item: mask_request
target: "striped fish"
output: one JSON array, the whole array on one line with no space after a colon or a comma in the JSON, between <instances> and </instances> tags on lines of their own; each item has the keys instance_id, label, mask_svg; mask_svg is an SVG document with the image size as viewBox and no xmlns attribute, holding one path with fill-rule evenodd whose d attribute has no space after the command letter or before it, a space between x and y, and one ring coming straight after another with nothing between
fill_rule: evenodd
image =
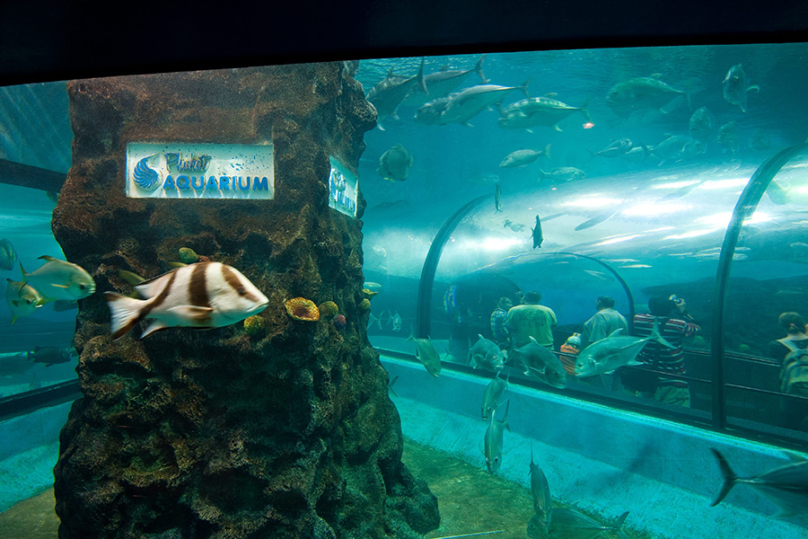
<instances>
[{"instance_id":1,"label":"striped fish","mask_svg":"<svg viewBox=\"0 0 808 539\"><path fill-rule=\"evenodd\" d=\"M140 337L145 337L157 331L171 327L213 328L226 326L240 321L265 309L269 301L244 275L234 268L218 262L202 262L181 267L136 285L135 289L145 300L135 299L111 292L103 294L112 314L112 337L117 340L129 331L141 320L146 318L155 319Z\"/></svg>"}]
</instances>

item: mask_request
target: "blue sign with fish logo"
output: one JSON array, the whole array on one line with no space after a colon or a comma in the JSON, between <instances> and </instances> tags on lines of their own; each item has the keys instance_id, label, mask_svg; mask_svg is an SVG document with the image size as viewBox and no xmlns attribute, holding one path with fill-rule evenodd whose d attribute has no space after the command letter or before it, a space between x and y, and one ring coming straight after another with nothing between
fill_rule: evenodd
<instances>
[{"instance_id":1,"label":"blue sign with fish logo","mask_svg":"<svg viewBox=\"0 0 808 539\"><path fill-rule=\"evenodd\" d=\"M330 157L331 168L329 178L329 206L343 213L352 217L356 217L358 190L358 179L356 175L345 167L337 158Z\"/></svg>"},{"instance_id":2,"label":"blue sign with fish logo","mask_svg":"<svg viewBox=\"0 0 808 539\"><path fill-rule=\"evenodd\" d=\"M274 152L272 144L250 145L199 144L195 143L128 143L127 148L126 177L126 195L131 198L223 199L245 200L274 199Z\"/></svg>"}]
</instances>

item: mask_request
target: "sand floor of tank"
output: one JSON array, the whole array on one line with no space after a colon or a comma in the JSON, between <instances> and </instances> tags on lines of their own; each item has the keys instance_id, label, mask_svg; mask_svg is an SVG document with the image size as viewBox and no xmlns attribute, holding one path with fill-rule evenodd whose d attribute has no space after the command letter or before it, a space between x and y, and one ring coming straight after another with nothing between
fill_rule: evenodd
<instances>
[{"instance_id":1,"label":"sand floor of tank","mask_svg":"<svg viewBox=\"0 0 808 539\"><path fill-rule=\"evenodd\" d=\"M502 530L502 532L483 536L500 539L525 539L528 522L533 513L530 492L525 487L502 478L490 475L485 471L444 453L405 440L403 460L414 475L425 480L438 499L441 518L441 527L426 535L427 539L449 536ZM0 539L57 539L59 521L54 511L54 499L53 488L39 495L18 503L0 515ZM650 535L635 533L626 529L626 536L630 539L649 539ZM613 533L605 533L599 536L603 539L616 537Z\"/></svg>"}]
</instances>

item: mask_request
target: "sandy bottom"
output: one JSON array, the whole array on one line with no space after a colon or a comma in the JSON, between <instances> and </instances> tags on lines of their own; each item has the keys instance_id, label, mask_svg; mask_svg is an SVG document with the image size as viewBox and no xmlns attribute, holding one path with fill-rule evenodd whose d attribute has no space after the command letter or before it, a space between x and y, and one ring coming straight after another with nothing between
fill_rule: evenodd
<instances>
[{"instance_id":1,"label":"sandy bottom","mask_svg":"<svg viewBox=\"0 0 808 539\"><path fill-rule=\"evenodd\" d=\"M491 476L485 471L446 454L405 440L403 460L414 475L425 480L438 499L441 521L440 528L426 535L427 539L466 534L496 531L503 532L480 537L496 539L523 539L527 537L526 528L532 514L532 502L529 490L519 485L496 476ZM54 511L55 500L52 488L40 495L21 502L0 514L0 539L57 539L59 521ZM625 535L631 539L644 539L650 536L637 534L627 530ZM603 539L616 537L613 533L605 533L599 536Z\"/></svg>"}]
</instances>

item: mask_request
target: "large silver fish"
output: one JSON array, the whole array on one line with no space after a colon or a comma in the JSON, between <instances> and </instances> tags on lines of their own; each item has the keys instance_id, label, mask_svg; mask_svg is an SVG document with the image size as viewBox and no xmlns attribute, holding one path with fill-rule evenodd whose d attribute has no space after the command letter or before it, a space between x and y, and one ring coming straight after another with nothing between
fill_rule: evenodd
<instances>
[{"instance_id":1,"label":"large silver fish","mask_svg":"<svg viewBox=\"0 0 808 539\"><path fill-rule=\"evenodd\" d=\"M588 112L586 103L580 107L573 107L557 100L545 97L528 98L510 105L502 110L498 123L500 128L525 129L529 130L533 127L540 126L552 127L557 131L562 131L557 124L575 112L579 112L583 114L588 125L592 123Z\"/></svg>"},{"instance_id":2,"label":"large silver fish","mask_svg":"<svg viewBox=\"0 0 808 539\"><path fill-rule=\"evenodd\" d=\"M609 373L622 366L636 366L644 364L637 361L636 357L649 341L655 341L664 346L672 349L676 347L663 338L660 334L656 318L654 323L651 335L645 338L618 335L624 330L620 329L615 331L608 337L592 344L579 353L575 366L575 372L578 377L586 377Z\"/></svg>"},{"instance_id":3,"label":"large silver fish","mask_svg":"<svg viewBox=\"0 0 808 539\"><path fill-rule=\"evenodd\" d=\"M46 261L41 267L28 274L20 264L22 280L37 291L42 297L44 302L59 300L77 300L87 297L95 292L96 285L89 273L78 265L57 259L50 256L42 256L38 258Z\"/></svg>"},{"instance_id":4,"label":"large silver fish","mask_svg":"<svg viewBox=\"0 0 808 539\"><path fill-rule=\"evenodd\" d=\"M533 500L534 511L539 521L546 531L551 525L553 511L552 502L549 486L545 475L539 466L533 460L533 452L531 447L531 461L529 466L530 476L531 492Z\"/></svg>"},{"instance_id":5,"label":"large silver fish","mask_svg":"<svg viewBox=\"0 0 808 539\"><path fill-rule=\"evenodd\" d=\"M382 121L389 117L397 119L396 110L408 93L417 85L421 86L424 92L428 94L423 75L424 59L422 59L418 73L414 76L410 78L406 78L394 75L392 66L386 77L370 90L367 96L367 100L376 107L378 127L383 131Z\"/></svg>"},{"instance_id":6,"label":"large silver fish","mask_svg":"<svg viewBox=\"0 0 808 539\"><path fill-rule=\"evenodd\" d=\"M617 84L611 89L606 99L607 104L615 114L625 117L630 116L632 112L644 110L660 110L665 113L664 108L676 98L682 97L686 99L688 108L691 108L689 95L685 92L672 87L659 79L657 75L649 77L643 77L631 79Z\"/></svg>"},{"instance_id":7,"label":"large silver fish","mask_svg":"<svg viewBox=\"0 0 808 539\"><path fill-rule=\"evenodd\" d=\"M136 285L136 291L148 300L139 300L108 291L104 295L112 314L112 338L119 339L143 319L154 319L153 323L142 333L141 338L163 329L174 327L218 328L238 322L265 309L270 301L246 277L233 267L217 262L202 262L181 267Z\"/></svg>"},{"instance_id":8,"label":"large silver fish","mask_svg":"<svg viewBox=\"0 0 808 539\"><path fill-rule=\"evenodd\" d=\"M442 125L453 123L468 125L469 120L484 110L501 101L513 90L521 90L527 97L527 81L523 85L516 87L501 86L491 84L474 86L463 90L450 96L445 108L440 115L438 123Z\"/></svg>"},{"instance_id":9,"label":"large silver fish","mask_svg":"<svg viewBox=\"0 0 808 539\"><path fill-rule=\"evenodd\" d=\"M502 421L496 421L495 413L491 414L490 422L485 434L484 443L484 452L487 470L492 474L496 472L501 466L504 431L506 428L510 430L507 420L509 405L509 400Z\"/></svg>"},{"instance_id":10,"label":"large silver fish","mask_svg":"<svg viewBox=\"0 0 808 539\"><path fill-rule=\"evenodd\" d=\"M565 388L567 384L567 375L561 362L555 354L543 346L539 345L531 335L529 343L523 346L512 350L509 356L509 361L523 368L524 374L535 377L547 384L553 387L560 388Z\"/></svg>"},{"instance_id":11,"label":"large silver fish","mask_svg":"<svg viewBox=\"0 0 808 539\"><path fill-rule=\"evenodd\" d=\"M490 383L489 383L484 392L482 404L482 419L488 420L499 405L499 400L503 393L507 390L508 384L507 380L500 378L498 373Z\"/></svg>"},{"instance_id":12,"label":"large silver fish","mask_svg":"<svg viewBox=\"0 0 808 539\"><path fill-rule=\"evenodd\" d=\"M528 536L534 539L548 537L556 539L593 539L608 530L614 533L619 537L626 539L622 527L629 513L623 513L613 525L601 523L585 515L573 507L554 509L552 521L546 536L541 534L542 529L538 524L538 516L534 515L528 526Z\"/></svg>"},{"instance_id":13,"label":"large silver fish","mask_svg":"<svg viewBox=\"0 0 808 539\"><path fill-rule=\"evenodd\" d=\"M504 367L504 358L501 350L497 344L492 341L485 338L481 335L478 335L478 340L470 349L468 355L468 362L474 369L484 369L498 371Z\"/></svg>"},{"instance_id":14,"label":"large silver fish","mask_svg":"<svg viewBox=\"0 0 808 539\"><path fill-rule=\"evenodd\" d=\"M550 143L542 150L525 149L514 151L506 156L499 165L500 168L505 168L522 167L535 161L542 156L550 158Z\"/></svg>"},{"instance_id":15,"label":"large silver fish","mask_svg":"<svg viewBox=\"0 0 808 539\"><path fill-rule=\"evenodd\" d=\"M437 378L441 371L441 366L440 355L434 347L429 336L426 339L413 337L415 335L411 335L403 342L413 341L416 346L416 358L422 363L429 374Z\"/></svg>"},{"instance_id":16,"label":"large silver fish","mask_svg":"<svg viewBox=\"0 0 808 539\"><path fill-rule=\"evenodd\" d=\"M808 460L799 455L788 453L792 462L756 476L750 477L738 477L733 471L725 457L715 449L710 449L718 460L724 480L721 490L710 506L714 506L721 502L735 485L739 483L745 483L756 489L779 506L781 510L778 516L788 516L808 513Z\"/></svg>"},{"instance_id":17,"label":"large silver fish","mask_svg":"<svg viewBox=\"0 0 808 539\"><path fill-rule=\"evenodd\" d=\"M723 95L726 101L734 105L738 105L743 112L746 113L747 99L747 94L751 91L760 91L759 86L755 85L747 86L747 77L742 64L738 64L731 67L722 83Z\"/></svg>"},{"instance_id":18,"label":"large silver fish","mask_svg":"<svg viewBox=\"0 0 808 539\"><path fill-rule=\"evenodd\" d=\"M8 282L5 297L7 303L12 313L12 325L20 317L28 316L32 314L43 305L44 301L36 290L24 282L17 282L7 279Z\"/></svg>"},{"instance_id":19,"label":"large silver fish","mask_svg":"<svg viewBox=\"0 0 808 539\"><path fill-rule=\"evenodd\" d=\"M423 105L429 101L445 97L464 82L472 73L476 73L480 79L482 83L488 82L483 72L482 67L485 57L484 53L473 68L466 70L450 70L447 65L439 71L424 76L424 84L429 94L423 92L422 87L417 85L412 88L403 101L405 105L419 106Z\"/></svg>"}]
</instances>

